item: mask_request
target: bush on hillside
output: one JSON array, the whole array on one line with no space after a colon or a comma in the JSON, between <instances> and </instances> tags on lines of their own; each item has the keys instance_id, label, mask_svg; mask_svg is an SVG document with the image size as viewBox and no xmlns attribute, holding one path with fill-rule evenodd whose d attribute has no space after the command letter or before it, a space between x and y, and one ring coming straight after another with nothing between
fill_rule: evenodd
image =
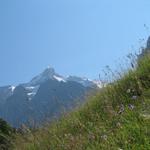
<instances>
[{"instance_id":1,"label":"bush on hillside","mask_svg":"<svg viewBox=\"0 0 150 150\"><path fill-rule=\"evenodd\" d=\"M7 122L2 119L0 119L0 150L8 150L11 146L11 139L9 138L11 138L14 131L12 127L10 125L9 126Z\"/></svg>"}]
</instances>

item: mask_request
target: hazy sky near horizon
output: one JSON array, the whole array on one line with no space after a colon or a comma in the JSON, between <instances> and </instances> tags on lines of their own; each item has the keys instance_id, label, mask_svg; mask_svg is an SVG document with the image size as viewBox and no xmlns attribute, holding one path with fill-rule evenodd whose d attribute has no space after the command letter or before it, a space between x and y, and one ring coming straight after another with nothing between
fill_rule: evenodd
<instances>
[{"instance_id":1,"label":"hazy sky near horizon","mask_svg":"<svg viewBox=\"0 0 150 150\"><path fill-rule=\"evenodd\" d=\"M138 51L138 48L144 44L140 42L140 39L147 38L150 33L149 26L150 28L150 0L128 0L124 1L116 0L111 1L109 0L1 0L0 3L0 76L0 86L10 84L16 84L29 81L32 77L38 74L49 65L53 66L57 72L65 76L68 75L72 75L85 76L92 79L97 78L99 74L106 65L108 65L113 68L116 64L115 61L122 58L131 52ZM143 27L145 23L147 27Z\"/></svg>"}]
</instances>

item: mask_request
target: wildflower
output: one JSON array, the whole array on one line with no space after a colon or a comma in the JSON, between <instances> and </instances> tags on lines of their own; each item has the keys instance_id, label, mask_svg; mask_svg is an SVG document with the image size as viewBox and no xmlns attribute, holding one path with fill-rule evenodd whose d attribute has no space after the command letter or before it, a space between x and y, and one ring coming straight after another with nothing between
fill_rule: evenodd
<instances>
[{"instance_id":1,"label":"wildflower","mask_svg":"<svg viewBox=\"0 0 150 150\"><path fill-rule=\"evenodd\" d=\"M123 113L125 109L123 104L121 104L118 114L119 114Z\"/></svg>"},{"instance_id":2,"label":"wildflower","mask_svg":"<svg viewBox=\"0 0 150 150\"><path fill-rule=\"evenodd\" d=\"M116 125L119 129L121 127L121 123L119 122L118 121Z\"/></svg>"},{"instance_id":3,"label":"wildflower","mask_svg":"<svg viewBox=\"0 0 150 150\"><path fill-rule=\"evenodd\" d=\"M134 100L136 100L138 97L135 95L133 95L131 99Z\"/></svg>"},{"instance_id":4,"label":"wildflower","mask_svg":"<svg viewBox=\"0 0 150 150\"><path fill-rule=\"evenodd\" d=\"M93 133L90 133L88 137L89 137L90 140L95 140L96 137L95 136Z\"/></svg>"},{"instance_id":5,"label":"wildflower","mask_svg":"<svg viewBox=\"0 0 150 150\"><path fill-rule=\"evenodd\" d=\"M131 89L127 89L126 93L127 91L127 94L131 93Z\"/></svg>"},{"instance_id":6,"label":"wildflower","mask_svg":"<svg viewBox=\"0 0 150 150\"><path fill-rule=\"evenodd\" d=\"M133 110L135 106L131 104L129 104L128 108L129 106L129 109Z\"/></svg>"},{"instance_id":7,"label":"wildflower","mask_svg":"<svg viewBox=\"0 0 150 150\"><path fill-rule=\"evenodd\" d=\"M106 141L107 139L107 135L102 135L101 138Z\"/></svg>"},{"instance_id":8,"label":"wildflower","mask_svg":"<svg viewBox=\"0 0 150 150\"><path fill-rule=\"evenodd\" d=\"M70 140L73 141L74 141L74 137L72 136L70 136Z\"/></svg>"},{"instance_id":9,"label":"wildflower","mask_svg":"<svg viewBox=\"0 0 150 150\"><path fill-rule=\"evenodd\" d=\"M68 137L70 135L68 134L64 134L65 137Z\"/></svg>"}]
</instances>

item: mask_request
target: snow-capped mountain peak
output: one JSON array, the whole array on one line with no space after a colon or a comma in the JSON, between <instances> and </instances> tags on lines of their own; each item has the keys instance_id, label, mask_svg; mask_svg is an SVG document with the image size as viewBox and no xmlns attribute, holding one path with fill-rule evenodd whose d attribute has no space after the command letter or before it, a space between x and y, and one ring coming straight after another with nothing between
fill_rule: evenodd
<instances>
[{"instance_id":1,"label":"snow-capped mountain peak","mask_svg":"<svg viewBox=\"0 0 150 150\"><path fill-rule=\"evenodd\" d=\"M72 81L77 82L81 84L85 87L95 87L95 86L99 87L99 85L97 85L97 83L87 78L83 77L71 76L64 77L55 72L54 68L53 68L49 66L42 72L42 73L36 76L29 82L29 86L36 86L41 84L42 83L46 82L46 81L51 79L52 80L57 80L59 82L65 82Z\"/></svg>"},{"instance_id":2,"label":"snow-capped mountain peak","mask_svg":"<svg viewBox=\"0 0 150 150\"><path fill-rule=\"evenodd\" d=\"M68 82L75 82L80 84L86 88L86 87L97 88L97 87L101 88L101 84L97 81L94 81L84 77L72 76L70 76L64 77L55 72L54 68L48 66L43 72L33 78L30 82L22 84L19 85L22 86L26 92L29 99L30 101L36 95L41 85L49 80L53 80L58 82L62 82L68 84L70 83ZM7 91L6 97L14 94L14 92L16 88L15 86L9 86L5 88L0 90L1 93L6 93Z\"/></svg>"},{"instance_id":3,"label":"snow-capped mountain peak","mask_svg":"<svg viewBox=\"0 0 150 150\"><path fill-rule=\"evenodd\" d=\"M55 73L56 75L55 70L55 69L49 66L42 72L42 76L48 77L52 77Z\"/></svg>"},{"instance_id":4,"label":"snow-capped mountain peak","mask_svg":"<svg viewBox=\"0 0 150 150\"><path fill-rule=\"evenodd\" d=\"M55 78L52 76L56 75L54 68L48 66L42 73L36 76L30 81L30 85L34 86L37 85L38 85L50 79L51 79Z\"/></svg>"}]
</instances>

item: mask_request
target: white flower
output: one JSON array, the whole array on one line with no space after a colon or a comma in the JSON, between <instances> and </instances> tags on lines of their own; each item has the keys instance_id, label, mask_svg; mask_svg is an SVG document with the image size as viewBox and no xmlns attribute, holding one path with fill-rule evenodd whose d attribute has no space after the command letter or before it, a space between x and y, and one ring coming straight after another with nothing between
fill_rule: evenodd
<instances>
[{"instance_id":1,"label":"white flower","mask_svg":"<svg viewBox=\"0 0 150 150\"><path fill-rule=\"evenodd\" d=\"M126 93L127 91L128 95L131 91L131 89L127 89Z\"/></svg>"},{"instance_id":2,"label":"white flower","mask_svg":"<svg viewBox=\"0 0 150 150\"><path fill-rule=\"evenodd\" d=\"M107 135L102 135L101 138L106 141L107 139Z\"/></svg>"},{"instance_id":3,"label":"white flower","mask_svg":"<svg viewBox=\"0 0 150 150\"><path fill-rule=\"evenodd\" d=\"M132 100L136 100L137 98L136 94L135 96L134 94L132 97Z\"/></svg>"}]
</instances>

